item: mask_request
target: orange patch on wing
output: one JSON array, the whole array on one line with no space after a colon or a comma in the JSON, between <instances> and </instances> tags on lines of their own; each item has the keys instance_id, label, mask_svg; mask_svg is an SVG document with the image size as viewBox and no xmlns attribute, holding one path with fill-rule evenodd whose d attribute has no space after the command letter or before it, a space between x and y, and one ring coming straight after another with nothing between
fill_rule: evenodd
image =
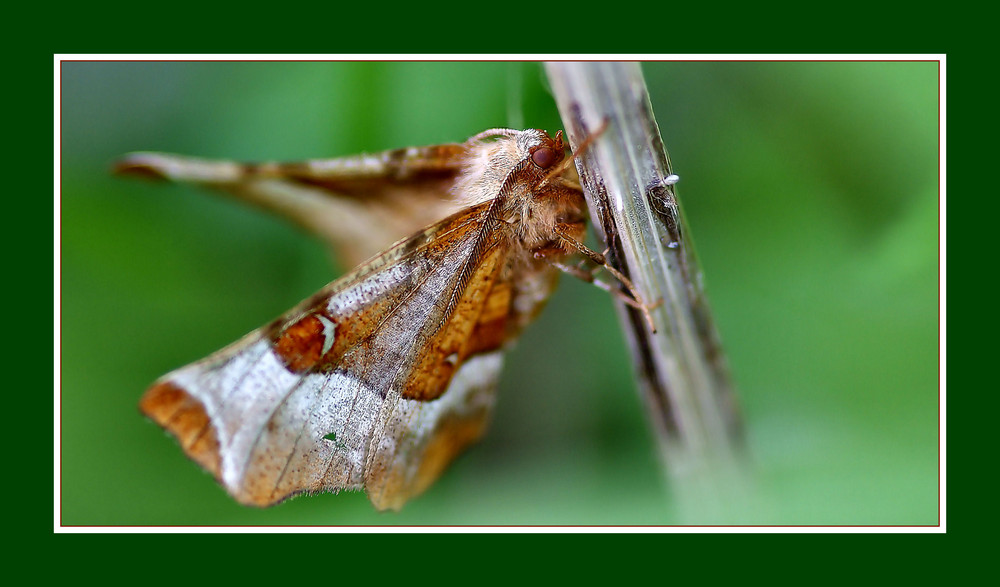
<instances>
[{"instance_id":1,"label":"orange patch on wing","mask_svg":"<svg viewBox=\"0 0 1000 587\"><path fill-rule=\"evenodd\" d=\"M484 313L489 308L490 294L500 272L500 250L495 250L483 259L467 285L455 309L447 321L432 338L424 343L410 376L400 393L403 398L427 401L435 399L444 393L456 370L469 355L470 344L476 328Z\"/></svg>"},{"instance_id":2,"label":"orange patch on wing","mask_svg":"<svg viewBox=\"0 0 1000 587\"><path fill-rule=\"evenodd\" d=\"M297 322L286 327L277 337L274 342L274 350L290 371L301 372L312 369L321 360L326 337L322 321L315 314L309 314Z\"/></svg>"},{"instance_id":3,"label":"orange patch on wing","mask_svg":"<svg viewBox=\"0 0 1000 587\"><path fill-rule=\"evenodd\" d=\"M505 315L504 317L486 322L480 322L477 326L470 340L469 354L472 355L499 349L507 339L507 319Z\"/></svg>"},{"instance_id":4,"label":"orange patch on wing","mask_svg":"<svg viewBox=\"0 0 1000 587\"><path fill-rule=\"evenodd\" d=\"M468 342L466 353L469 356L498 349L507 341L507 326L512 295L510 283L498 283L491 290L480 316L477 324Z\"/></svg>"},{"instance_id":5,"label":"orange patch on wing","mask_svg":"<svg viewBox=\"0 0 1000 587\"><path fill-rule=\"evenodd\" d=\"M218 478L220 474L220 462L219 445L216 431L202 403L177 385L169 381L154 384L145 394L141 400L139 406L142 412L176 437L186 454Z\"/></svg>"},{"instance_id":6,"label":"orange patch on wing","mask_svg":"<svg viewBox=\"0 0 1000 587\"><path fill-rule=\"evenodd\" d=\"M488 413L484 411L465 418L448 418L439 423L433 436L428 443L421 458L412 493L417 494L421 493L435 481L449 464L469 445L477 441L484 433L487 427Z\"/></svg>"}]
</instances>

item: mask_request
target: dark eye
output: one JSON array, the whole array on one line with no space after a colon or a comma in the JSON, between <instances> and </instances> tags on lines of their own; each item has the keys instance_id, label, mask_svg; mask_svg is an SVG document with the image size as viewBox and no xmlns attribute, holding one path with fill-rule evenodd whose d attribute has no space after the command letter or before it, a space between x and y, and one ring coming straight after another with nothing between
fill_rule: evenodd
<instances>
[{"instance_id":1,"label":"dark eye","mask_svg":"<svg viewBox=\"0 0 1000 587\"><path fill-rule=\"evenodd\" d=\"M555 152L553 149L546 147L542 147L535 150L532 154L532 161L539 167L544 169L549 167L555 163L557 157Z\"/></svg>"}]
</instances>

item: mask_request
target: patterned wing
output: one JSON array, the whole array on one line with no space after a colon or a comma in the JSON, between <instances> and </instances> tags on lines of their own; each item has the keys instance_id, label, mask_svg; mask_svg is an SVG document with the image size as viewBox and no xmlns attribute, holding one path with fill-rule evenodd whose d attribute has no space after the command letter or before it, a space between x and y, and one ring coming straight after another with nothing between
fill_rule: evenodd
<instances>
[{"instance_id":1,"label":"patterned wing","mask_svg":"<svg viewBox=\"0 0 1000 587\"><path fill-rule=\"evenodd\" d=\"M225 192L237 199L279 214L330 244L347 267L354 267L389 247L393 243L459 211L450 192L468 156L469 148L467 144L447 144L424 147L392 150L374 154L288 163L251 164L150 152L132 153L114 165L119 174L196 184Z\"/></svg>"},{"instance_id":2,"label":"patterned wing","mask_svg":"<svg viewBox=\"0 0 1000 587\"><path fill-rule=\"evenodd\" d=\"M333 283L272 323L213 355L164 376L149 389L139 405L146 414L177 437L187 455L210 471L239 502L265 506L302 492L364 489L378 509L397 509L433 482L454 456L483 433L492 407L511 302L511 285L504 276L509 247L487 204L472 206L403 241L349 275Z\"/></svg>"}]
</instances>

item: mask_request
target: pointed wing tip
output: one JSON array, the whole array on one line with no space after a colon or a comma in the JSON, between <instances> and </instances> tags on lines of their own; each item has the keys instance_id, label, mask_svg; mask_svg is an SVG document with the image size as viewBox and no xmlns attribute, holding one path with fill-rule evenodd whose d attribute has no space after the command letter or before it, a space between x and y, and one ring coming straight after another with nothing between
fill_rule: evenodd
<instances>
[{"instance_id":1,"label":"pointed wing tip","mask_svg":"<svg viewBox=\"0 0 1000 587\"><path fill-rule=\"evenodd\" d=\"M299 491L278 495L273 492L250 490L246 487L233 487L224 482L221 473L221 453L216 429L202 402L176 383L164 379L152 385L143 396L139 403L139 408L142 413L176 438L186 455L215 477L232 498L244 506L264 508L281 503Z\"/></svg>"},{"instance_id":2,"label":"pointed wing tip","mask_svg":"<svg viewBox=\"0 0 1000 587\"><path fill-rule=\"evenodd\" d=\"M187 455L217 478L221 479L220 468L221 460L217 432L202 403L182 388L170 381L161 381L149 388L139 403L140 411L175 437Z\"/></svg>"},{"instance_id":3,"label":"pointed wing tip","mask_svg":"<svg viewBox=\"0 0 1000 587\"><path fill-rule=\"evenodd\" d=\"M139 152L129 154L113 163L111 171L116 175L136 177L158 180L167 180L168 178L155 154L143 152Z\"/></svg>"}]
</instances>

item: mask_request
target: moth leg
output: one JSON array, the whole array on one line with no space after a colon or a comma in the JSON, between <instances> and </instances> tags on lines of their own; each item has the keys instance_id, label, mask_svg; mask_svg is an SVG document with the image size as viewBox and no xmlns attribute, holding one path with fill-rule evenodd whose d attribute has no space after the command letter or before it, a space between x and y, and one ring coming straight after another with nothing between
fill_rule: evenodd
<instances>
[{"instance_id":1,"label":"moth leg","mask_svg":"<svg viewBox=\"0 0 1000 587\"><path fill-rule=\"evenodd\" d=\"M596 272L603 268L599 266L593 269L589 270L583 268L578 265L568 265L550 258L542 251L537 251L534 256L539 259L545 260L549 264L563 272L595 286L615 296L628 305L641 311L645 309L643 305L631 297L629 293L624 292L612 285L608 283L596 278Z\"/></svg>"},{"instance_id":2,"label":"moth leg","mask_svg":"<svg viewBox=\"0 0 1000 587\"><path fill-rule=\"evenodd\" d=\"M643 300L634 284L623 274L608 263L606 258L607 250L603 253L599 253L591 249L571 236L567 229L557 223L554 228L556 233L562 240L585 257L610 273L628 290L628 295L596 279L592 273L558 263L545 259L558 268L585 281L614 293L629 305L641 311L651 331L656 333L656 329L649 311L660 304L647 305Z\"/></svg>"}]
</instances>

